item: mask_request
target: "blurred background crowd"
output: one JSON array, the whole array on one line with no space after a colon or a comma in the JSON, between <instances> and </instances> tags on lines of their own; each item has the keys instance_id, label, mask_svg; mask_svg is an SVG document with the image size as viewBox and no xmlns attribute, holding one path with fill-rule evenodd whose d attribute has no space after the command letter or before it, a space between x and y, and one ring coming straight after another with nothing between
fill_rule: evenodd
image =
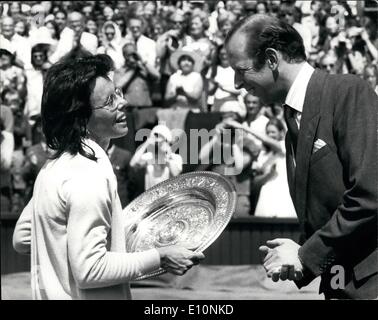
<instances>
[{"instance_id":1,"label":"blurred background crowd","mask_svg":"<svg viewBox=\"0 0 378 320\"><path fill-rule=\"evenodd\" d=\"M49 67L62 59L72 59L99 53L109 55L115 63L114 82L129 103L128 116L130 130L127 140L112 142L108 151L118 182L119 196L124 207L141 192L162 181L185 172L196 170L208 170L225 174L236 187L238 199L235 217L261 216L268 217L296 217L289 195L286 180L284 136L286 129L280 105L265 105L255 96L234 88L234 73L229 64L224 46L225 37L235 22L247 15L263 13L275 16L292 25L302 36L309 63L331 74L352 73L364 78L377 93L378 27L378 1L312 1L260 0L255 1L21 1L13 2L1 1L0 10L1 167L1 213L19 215L23 207L31 196L35 178L50 154L42 135L40 113L44 77ZM193 162L183 158L174 146L181 138L174 134L176 128L185 131L202 128L214 129L215 134L211 140L199 147L197 160ZM248 129L250 134L232 135L230 140L225 139L225 129L234 128L228 124L236 122ZM144 141L136 141L135 134L140 128L151 128L151 134ZM222 152L221 160L215 151L220 145Z\"/></svg>"}]
</instances>

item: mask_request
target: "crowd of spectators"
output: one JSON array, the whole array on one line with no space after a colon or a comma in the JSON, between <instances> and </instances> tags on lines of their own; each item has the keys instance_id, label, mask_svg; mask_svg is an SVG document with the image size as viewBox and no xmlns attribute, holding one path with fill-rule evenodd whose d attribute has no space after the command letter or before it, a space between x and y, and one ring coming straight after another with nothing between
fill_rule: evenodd
<instances>
[{"instance_id":1,"label":"crowd of spectators","mask_svg":"<svg viewBox=\"0 0 378 320\"><path fill-rule=\"evenodd\" d=\"M119 185L119 192L123 207L136 196L128 191L133 184L132 172L135 168L144 169L144 190L163 180L183 172L182 160L170 147L174 139L170 130L184 128L189 113L200 114L203 118L219 112L221 121L215 126L215 137L199 151L199 159L211 158L213 148L219 143L230 150L230 157L221 164L210 160L207 165L200 165L195 169L216 171L227 175L236 186L238 197L236 216L295 216L286 186L284 158L285 152L283 141L286 130L281 107L277 105L263 105L258 97L234 88L234 72L228 61L223 41L233 24L244 16L260 13L273 15L293 26L303 38L308 61L311 65L332 74L351 73L366 79L377 93L378 31L378 10L376 1L331 1L260 0L256 1L26 1L0 2L0 12L1 166L1 212L10 212L17 215L31 195L35 178L49 155L41 129L40 113L44 76L51 65L62 59L72 59L97 53L108 54L115 65L114 80L130 104L129 110L146 114L154 113L158 122L151 135L134 153L112 144L108 151ZM225 128L235 127L236 122L251 132L235 139L226 144L221 137ZM164 164L154 164L155 155L147 150L156 143L165 156Z\"/></svg>"}]
</instances>

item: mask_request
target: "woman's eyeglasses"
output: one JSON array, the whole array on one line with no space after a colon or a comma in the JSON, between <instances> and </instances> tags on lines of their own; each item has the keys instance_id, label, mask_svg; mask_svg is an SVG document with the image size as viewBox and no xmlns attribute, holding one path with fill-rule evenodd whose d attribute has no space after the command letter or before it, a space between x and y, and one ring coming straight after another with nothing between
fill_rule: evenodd
<instances>
[{"instance_id":1,"label":"woman's eyeglasses","mask_svg":"<svg viewBox=\"0 0 378 320\"><path fill-rule=\"evenodd\" d=\"M103 108L113 112L117 110L117 104L114 103L117 101L117 97L123 99L124 97L122 90L120 88L116 88L113 94L111 94L104 105L98 106L93 107L94 110Z\"/></svg>"}]
</instances>

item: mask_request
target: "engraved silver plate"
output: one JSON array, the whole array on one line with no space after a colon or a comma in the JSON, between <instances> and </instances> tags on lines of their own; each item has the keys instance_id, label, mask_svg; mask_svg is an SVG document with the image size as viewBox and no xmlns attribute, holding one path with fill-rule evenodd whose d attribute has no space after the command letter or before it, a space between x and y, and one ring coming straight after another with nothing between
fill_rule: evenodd
<instances>
[{"instance_id":1,"label":"engraved silver plate","mask_svg":"<svg viewBox=\"0 0 378 320\"><path fill-rule=\"evenodd\" d=\"M165 181L149 189L134 200L123 210L125 225L126 252L138 252L160 247L177 244L198 252L206 249L214 242L225 228L233 215L236 203L236 191L231 182L221 175L213 172L191 172ZM161 268L155 271L137 278L136 280L146 279L164 273L165 269Z\"/></svg>"}]
</instances>

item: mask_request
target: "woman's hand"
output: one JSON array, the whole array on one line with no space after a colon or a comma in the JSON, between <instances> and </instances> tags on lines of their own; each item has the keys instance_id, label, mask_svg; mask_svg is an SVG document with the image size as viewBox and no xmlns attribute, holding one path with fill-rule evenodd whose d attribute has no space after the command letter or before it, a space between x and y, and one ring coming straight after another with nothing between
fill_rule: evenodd
<instances>
[{"instance_id":1,"label":"woman's hand","mask_svg":"<svg viewBox=\"0 0 378 320\"><path fill-rule=\"evenodd\" d=\"M183 247L176 245L172 245L174 246L161 247L157 249L160 255L161 262L160 266L168 272L177 275L182 275L186 273L193 265L197 265L197 264L206 257L200 252L194 252Z\"/></svg>"}]
</instances>

